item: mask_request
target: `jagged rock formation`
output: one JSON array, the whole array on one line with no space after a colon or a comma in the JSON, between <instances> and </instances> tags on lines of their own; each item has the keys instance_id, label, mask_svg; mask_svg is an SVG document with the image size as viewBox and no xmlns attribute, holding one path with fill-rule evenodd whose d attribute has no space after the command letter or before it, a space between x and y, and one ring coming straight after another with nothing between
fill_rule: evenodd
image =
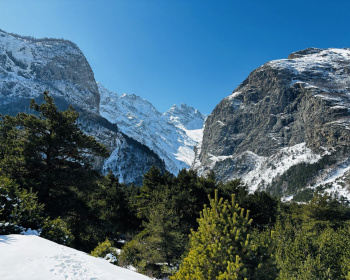
<instances>
[{"instance_id":1,"label":"jagged rock formation","mask_svg":"<svg viewBox=\"0 0 350 280\"><path fill-rule=\"evenodd\" d=\"M167 170L176 175L181 169L190 167L194 159L194 146L201 141L203 130L203 123L206 117L192 107L183 104L179 107L175 105L168 111L164 113L160 113L151 103L136 95L132 95L124 94L120 96L115 93L109 91L99 84L99 88L101 97L100 108L100 114L112 123L116 123L122 132L152 149L165 163Z\"/></svg>"},{"instance_id":2,"label":"jagged rock formation","mask_svg":"<svg viewBox=\"0 0 350 280\"><path fill-rule=\"evenodd\" d=\"M100 98L99 91L90 66L80 49L74 43L65 40L51 39L37 39L10 34L0 30L0 114L13 114L18 112L29 111L29 102L33 97L39 104L42 100L42 93L47 90L55 99L56 103L60 109L66 109L70 103L80 112L80 120L82 128L85 132L95 137L113 152L110 158L105 161L101 159L95 159L94 167L104 171L112 170L123 182L140 184L143 175L153 165L158 166L161 170L165 169L163 161L150 149L120 132L117 127L99 115L99 108Z\"/></svg>"},{"instance_id":3,"label":"jagged rock formation","mask_svg":"<svg viewBox=\"0 0 350 280\"><path fill-rule=\"evenodd\" d=\"M241 177L254 190L258 188L267 190L275 194L284 196L296 194L299 187L309 187L313 189L326 181L330 182L339 181L338 188L345 194L349 185L345 175L350 168L348 150L350 143L350 49L329 49L325 50L313 48L291 54L288 58L269 62L253 71L243 83L229 96L220 102L206 120L202 145L198 147L195 161L192 167L202 175L212 170L223 180ZM302 181L299 185L292 181L288 176L294 176Z\"/></svg>"}]
</instances>

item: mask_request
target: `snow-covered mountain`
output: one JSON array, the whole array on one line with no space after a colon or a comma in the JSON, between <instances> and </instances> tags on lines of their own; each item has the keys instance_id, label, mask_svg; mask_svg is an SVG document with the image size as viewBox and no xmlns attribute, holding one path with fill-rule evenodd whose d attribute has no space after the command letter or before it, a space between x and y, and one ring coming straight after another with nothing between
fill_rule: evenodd
<instances>
[{"instance_id":1,"label":"snow-covered mountain","mask_svg":"<svg viewBox=\"0 0 350 280\"><path fill-rule=\"evenodd\" d=\"M120 131L152 149L165 163L167 170L176 175L179 170L190 167L194 159L194 147L202 140L203 126L205 118L200 112L192 107L182 104L179 107L175 105L164 113L160 113L151 103L136 95L132 94L124 94L120 96L113 92L109 91L100 84L98 84L100 95L100 114L112 123L117 124Z\"/></svg>"},{"instance_id":2,"label":"snow-covered mountain","mask_svg":"<svg viewBox=\"0 0 350 280\"><path fill-rule=\"evenodd\" d=\"M253 71L243 83L229 96L220 102L206 120L203 141L192 167L201 174L205 174L212 169L223 180L240 177L250 186L251 190L264 189L274 194L283 196L306 195L317 189L329 192L337 191L350 197L350 158L348 154L350 146L350 49L321 49L311 48L291 54L288 58L269 62Z\"/></svg>"},{"instance_id":3,"label":"snow-covered mountain","mask_svg":"<svg viewBox=\"0 0 350 280\"><path fill-rule=\"evenodd\" d=\"M111 150L112 154L108 160L110 168L119 178L121 182L141 184L143 174L147 172L152 165L158 166L161 170L165 169L163 161L150 149L119 131L117 127L99 115L100 95L92 69L81 51L74 43L65 40L51 39L36 39L7 33L0 29L0 113L14 115L19 112L29 112L30 99L33 98L41 104L43 91L49 91L60 109L66 109L70 103L80 112L80 123L83 130L96 138ZM97 158L94 163L95 169L102 169L105 160Z\"/></svg>"},{"instance_id":4,"label":"snow-covered mountain","mask_svg":"<svg viewBox=\"0 0 350 280\"><path fill-rule=\"evenodd\" d=\"M56 39L37 39L10 34L0 30L0 105L9 105L20 101L21 105L26 100L40 96L45 90L51 92L60 103L71 104L80 109L93 113L98 113L99 94L92 70L83 54L75 44L69 41Z\"/></svg>"},{"instance_id":5,"label":"snow-covered mountain","mask_svg":"<svg viewBox=\"0 0 350 280\"><path fill-rule=\"evenodd\" d=\"M138 96L125 94L120 96L109 91L95 81L93 71L80 49L70 41L54 39L37 39L7 33L0 29L0 114L13 114L24 111L29 111L29 104L31 97L42 102L42 93L47 90L54 98L60 109L66 109L70 103L80 112L80 121L82 129L87 133L94 136L111 150L111 155L107 160L95 159L95 168L115 173L122 182L140 184L142 180L142 175L147 172L152 165L158 166L161 170L165 168L172 173L177 174L180 169L190 167L194 158L194 148L201 140L205 116L193 108L183 104L179 107L174 105L167 113L160 113L150 103Z\"/></svg>"},{"instance_id":6,"label":"snow-covered mountain","mask_svg":"<svg viewBox=\"0 0 350 280\"><path fill-rule=\"evenodd\" d=\"M102 280L149 280L152 279L130 270L114 265L103 259L92 257L85 253L53 242L34 235L0 235L0 279L5 280L26 280L30 279L41 280Z\"/></svg>"}]
</instances>

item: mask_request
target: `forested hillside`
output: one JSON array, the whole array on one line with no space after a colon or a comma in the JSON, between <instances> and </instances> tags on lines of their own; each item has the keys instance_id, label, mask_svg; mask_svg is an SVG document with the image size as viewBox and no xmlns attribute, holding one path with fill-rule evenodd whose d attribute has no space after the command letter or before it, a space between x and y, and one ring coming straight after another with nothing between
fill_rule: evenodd
<instances>
[{"instance_id":1,"label":"forested hillside","mask_svg":"<svg viewBox=\"0 0 350 280\"><path fill-rule=\"evenodd\" d=\"M132 266L139 272L152 277L178 279L350 279L350 209L348 200L339 201L328 195L315 194L308 203L300 204L291 202L285 203L263 191L248 192L249 187L238 180L223 182L217 180L214 173L210 173L206 178L200 177L193 171L181 170L176 177L153 166L143 177L142 187L124 185L111 173L104 176L91 168L91 155L108 156L109 151L92 137L84 134L77 123L78 113L71 107L64 111L58 110L53 99L48 93L44 93L44 103L40 105L33 100L30 106L37 114L20 113L14 117L4 115L0 123L0 234L23 233L29 230L37 232L41 237L88 252L97 257L109 256L115 264L126 267Z\"/></svg>"}]
</instances>

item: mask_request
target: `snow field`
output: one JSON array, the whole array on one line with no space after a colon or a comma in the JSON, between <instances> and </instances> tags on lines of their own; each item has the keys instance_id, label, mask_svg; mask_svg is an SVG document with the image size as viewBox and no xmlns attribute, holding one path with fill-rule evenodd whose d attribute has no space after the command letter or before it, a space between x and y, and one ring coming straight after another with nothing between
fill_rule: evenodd
<instances>
[{"instance_id":1,"label":"snow field","mask_svg":"<svg viewBox=\"0 0 350 280\"><path fill-rule=\"evenodd\" d=\"M149 280L150 278L132 271L111 264L106 260L93 257L85 253L50 241L34 235L0 235L0 280L84 280Z\"/></svg>"}]
</instances>

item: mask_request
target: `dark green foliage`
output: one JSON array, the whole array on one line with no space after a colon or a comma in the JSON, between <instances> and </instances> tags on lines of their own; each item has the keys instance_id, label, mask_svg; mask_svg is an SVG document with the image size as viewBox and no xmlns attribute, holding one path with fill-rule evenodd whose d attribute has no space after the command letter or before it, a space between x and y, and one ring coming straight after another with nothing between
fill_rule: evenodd
<instances>
[{"instance_id":1,"label":"dark green foliage","mask_svg":"<svg viewBox=\"0 0 350 280\"><path fill-rule=\"evenodd\" d=\"M86 184L94 180L93 172L89 164L89 157L94 155L103 156L107 156L107 150L90 136L85 135L79 128L77 124L78 113L71 107L67 110L62 112L58 110L54 103L53 98L46 93L44 96L45 103L39 105L32 101L30 107L39 113L39 118L33 115L23 114L16 115L19 123L27 133L27 142L24 150L24 154L28 171L27 175L29 180L34 177L36 182L36 187L40 192L40 198L45 203L47 199L51 200L59 198L62 201L66 201L66 207L69 208L71 191L86 189L90 184Z\"/></svg>"},{"instance_id":2,"label":"dark green foliage","mask_svg":"<svg viewBox=\"0 0 350 280\"><path fill-rule=\"evenodd\" d=\"M25 143L25 132L17 128L17 122L13 117L7 116L2 116L2 121L0 127L0 168L4 174L8 174L17 179L21 178L24 172L25 160L23 154Z\"/></svg>"},{"instance_id":3,"label":"dark green foliage","mask_svg":"<svg viewBox=\"0 0 350 280\"><path fill-rule=\"evenodd\" d=\"M344 222L350 219L350 211L349 207L348 207L329 195L321 195L316 193L312 199L306 204L302 206L302 214L303 228L313 232L319 233L322 232L325 228L330 227L336 229L344 225Z\"/></svg>"},{"instance_id":4,"label":"dark green foliage","mask_svg":"<svg viewBox=\"0 0 350 280\"><path fill-rule=\"evenodd\" d=\"M275 257L276 243L275 232L268 229L263 231L256 228L251 232L252 252L254 255L250 262L247 266L250 271L251 279L257 279L261 280L276 279L278 274L278 270L276 264Z\"/></svg>"},{"instance_id":5,"label":"dark green foliage","mask_svg":"<svg viewBox=\"0 0 350 280\"><path fill-rule=\"evenodd\" d=\"M261 231L269 226L273 225L277 216L278 201L264 192L248 193L248 188L239 179L226 183L218 182L212 172L207 178L200 177L192 170L181 170L175 178L166 173L162 174L158 168L152 168L144 177L144 184L137 195L136 206L139 218L143 221L142 231L124 246L121 257L123 265L132 265L138 268L140 272L146 273L155 277L160 274L166 275L167 268L157 266L157 263L164 263L170 268L178 265L181 260L180 255L187 251L188 235L192 229L197 229L199 214L204 204L208 204L208 195L212 195L216 188L224 198L231 198L234 193L240 205L251 207L256 218L254 225ZM152 268L157 270L152 272Z\"/></svg>"},{"instance_id":6,"label":"dark green foliage","mask_svg":"<svg viewBox=\"0 0 350 280\"><path fill-rule=\"evenodd\" d=\"M148 261L144 260L143 260L141 252L143 244L142 245L141 241L143 237L143 233L141 232L123 246L121 254L119 258L119 265L126 267L130 265L132 265L137 268L140 267L145 266L142 262L146 263Z\"/></svg>"},{"instance_id":7,"label":"dark green foliage","mask_svg":"<svg viewBox=\"0 0 350 280\"><path fill-rule=\"evenodd\" d=\"M247 185L243 184L241 180L239 179L234 179L236 180L229 181L225 183L220 182L219 187L221 194L224 198L229 199L232 194L235 194L236 199L240 204L245 200L249 193L249 190Z\"/></svg>"},{"instance_id":8,"label":"dark green foliage","mask_svg":"<svg viewBox=\"0 0 350 280\"><path fill-rule=\"evenodd\" d=\"M140 233L129 243L124 247L121 256L121 264L126 265L132 265L138 269L138 271L157 278L162 277L166 275L167 268L179 262L184 249L184 245L187 241L187 236L183 235L179 226L179 219L165 203L161 203L152 206L151 212L149 217L149 221L144 223L145 229Z\"/></svg>"},{"instance_id":9,"label":"dark green foliage","mask_svg":"<svg viewBox=\"0 0 350 280\"><path fill-rule=\"evenodd\" d=\"M132 265L138 268L140 272L146 273L155 277L161 275L166 275L171 267L175 266L180 262L181 256L185 250L191 228L197 227L196 219L199 217L199 213L205 203L208 203L208 195L214 190L217 183L213 176L206 179L198 177L194 171L181 170L176 178L167 173L162 174L158 168L152 168L149 172L144 175L144 184L140 189L140 194L136 195L137 201L135 206L138 213L138 217L142 219L142 231L124 246L121 258L123 265ZM158 267L159 262L165 264L164 267Z\"/></svg>"},{"instance_id":10,"label":"dark green foliage","mask_svg":"<svg viewBox=\"0 0 350 280\"><path fill-rule=\"evenodd\" d=\"M279 201L275 198L270 195L266 192L262 191L257 191L252 194L248 195L241 203L242 207L250 210L250 215L253 220L252 226L262 229L271 227L275 224L278 214L277 210Z\"/></svg>"},{"instance_id":11,"label":"dark green foliage","mask_svg":"<svg viewBox=\"0 0 350 280\"><path fill-rule=\"evenodd\" d=\"M19 233L28 229L37 230L39 229L43 221L43 205L38 203L36 195L30 190L22 189L12 180L3 175L0 175L0 234Z\"/></svg>"},{"instance_id":12,"label":"dark green foliage","mask_svg":"<svg viewBox=\"0 0 350 280\"><path fill-rule=\"evenodd\" d=\"M144 222L143 238L144 244L143 252L146 260L147 258L149 263L165 263L170 266L170 265L179 261L184 249L182 245L186 240L186 238L179 226L179 222L180 218L174 213L173 209L168 207L166 194L159 194L162 196L156 204L152 204L147 222Z\"/></svg>"},{"instance_id":13,"label":"dark green foliage","mask_svg":"<svg viewBox=\"0 0 350 280\"><path fill-rule=\"evenodd\" d=\"M95 141L93 137L85 135L80 129L77 123L78 113L71 107L65 111L59 111L52 98L46 91L43 97L45 102L39 106L33 99L30 106L38 115L19 113L15 117L3 116L0 125L0 168L5 175L17 182L21 189L33 190L37 195L39 203L43 203L45 208L45 215L55 218L61 217L66 223L69 229L75 237L73 246L85 250L90 246L95 246L99 224L93 209L89 208L88 203L92 193L98 186L98 181L102 176L92 169L90 163L93 156L106 156L108 152L105 147Z\"/></svg>"},{"instance_id":14,"label":"dark green foliage","mask_svg":"<svg viewBox=\"0 0 350 280\"><path fill-rule=\"evenodd\" d=\"M235 194L236 200L240 205L242 207L250 210L250 217L253 219L252 226L262 229L267 228L271 226L275 223L277 216L278 199L263 191L258 191L249 194L248 186L242 183L242 181L238 179L224 183L220 182L218 188L220 193L224 198L229 199L231 194Z\"/></svg>"},{"instance_id":15,"label":"dark green foliage","mask_svg":"<svg viewBox=\"0 0 350 280\"><path fill-rule=\"evenodd\" d=\"M169 173L165 172L164 175L158 167L152 166L148 173L143 175L143 184L140 189L140 193L137 197L137 214L140 219L145 219L149 213L148 209L148 205L154 200L153 195L154 192L160 192L170 184L172 184L173 177Z\"/></svg>"},{"instance_id":16,"label":"dark green foliage","mask_svg":"<svg viewBox=\"0 0 350 280\"><path fill-rule=\"evenodd\" d=\"M128 189L129 187L120 183L118 179L112 173L108 173L100 182L99 187L95 190L94 199L91 200L90 206L97 214L105 235L108 239L116 241L121 237L133 232L137 230L138 226L138 221L136 214L130 206Z\"/></svg>"},{"instance_id":17,"label":"dark green foliage","mask_svg":"<svg viewBox=\"0 0 350 280\"><path fill-rule=\"evenodd\" d=\"M349 267L348 259L350 250L349 233L349 226L348 224L350 211L349 207L326 195L322 196L316 193L310 202L303 205L291 204L287 211L282 213L275 227L276 235L276 248L275 250L276 262L279 272L277 279L348 279Z\"/></svg>"},{"instance_id":18,"label":"dark green foliage","mask_svg":"<svg viewBox=\"0 0 350 280\"><path fill-rule=\"evenodd\" d=\"M302 202L307 202L311 200L314 194L314 190L310 188L305 188L307 189L298 190L298 191L293 197L293 201Z\"/></svg>"},{"instance_id":19,"label":"dark green foliage","mask_svg":"<svg viewBox=\"0 0 350 280\"><path fill-rule=\"evenodd\" d=\"M96 180L97 176L88 164L92 155L107 156L107 150L90 136L85 135L79 128L77 124L78 113L71 107L67 110L62 112L58 110L52 97L44 93L45 103L39 105L32 100L30 107L40 115L38 116L20 113L15 117L5 116L0 124L0 141L7 144L0 160L0 165L10 177L15 178L21 186L32 187L38 194L39 201L45 204L46 210L50 215L67 214L71 211L75 204L72 200L87 188L92 186L91 181ZM63 208L66 213L60 214Z\"/></svg>"},{"instance_id":20,"label":"dark green foliage","mask_svg":"<svg viewBox=\"0 0 350 280\"><path fill-rule=\"evenodd\" d=\"M43 224L41 233L40 234L41 237L48 239L59 244L65 245L68 246L72 245L74 240L74 237L68 227L67 223L60 218L55 218L57 219L51 220L47 219Z\"/></svg>"},{"instance_id":21,"label":"dark green foliage","mask_svg":"<svg viewBox=\"0 0 350 280\"><path fill-rule=\"evenodd\" d=\"M182 229L183 233L188 234L191 228L197 227L196 221L204 204L208 202L208 194L211 194L215 188L217 183L215 179L211 178L200 178L194 171L190 170L188 171L184 169L180 171L177 177L174 177L167 173L162 174L158 168L153 167L149 172L144 175L144 183L140 190L140 194L137 198L138 200L137 204L138 216L144 220L148 220L150 213L150 209L149 205L157 204L159 198L162 197L162 201L166 200L169 208L180 218L179 225ZM165 195L158 195L163 193Z\"/></svg>"}]
</instances>

